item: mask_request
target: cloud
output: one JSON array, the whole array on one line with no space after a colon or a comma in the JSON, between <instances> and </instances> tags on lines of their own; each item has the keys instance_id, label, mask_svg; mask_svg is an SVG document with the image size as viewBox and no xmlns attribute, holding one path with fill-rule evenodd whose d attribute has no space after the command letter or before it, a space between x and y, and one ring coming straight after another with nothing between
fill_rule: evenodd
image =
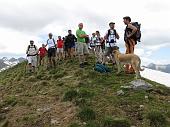
<instances>
[{"instance_id":1,"label":"cloud","mask_svg":"<svg viewBox=\"0 0 170 127\"><path fill-rule=\"evenodd\" d=\"M142 42L136 46L136 53L147 61L152 61L150 57L157 51L161 48L170 47L170 30L169 32L170 26L169 25L170 19L168 16L170 12L169 5L169 1L167 0L163 2L160 0L145 0L136 2L136 0L131 0L127 1L121 0L117 1L107 0L95 1L87 0L84 2L77 0L67 1L69 0L37 0L39 1L31 0L5 0L0 2L0 32L1 36L0 43L0 53L15 54L25 54L25 49L29 43L29 40L33 39L39 47L41 43L45 43L47 39L47 35L50 31L55 35L55 39L59 35L65 36L68 29L72 29L74 34L80 21L84 23L84 29L87 34L91 35L91 33L99 29L103 37L108 29L108 23L111 21L116 22L116 28L121 37L117 44L124 50L125 50L124 42L123 38L125 26L122 19L123 16L130 15L133 21L139 21L142 25L141 29L142 31Z\"/></svg>"},{"instance_id":2,"label":"cloud","mask_svg":"<svg viewBox=\"0 0 170 127\"><path fill-rule=\"evenodd\" d=\"M68 10L66 10L62 7L50 2L47 4L45 1L40 3L31 1L29 2L21 1L17 3L11 2L10 0L10 3L0 3L0 26L3 27L11 28L15 30L22 31L31 32L38 31L47 25L51 23L55 22L59 24L66 20L69 15ZM64 11L64 15L63 13Z\"/></svg>"},{"instance_id":3,"label":"cloud","mask_svg":"<svg viewBox=\"0 0 170 127\"><path fill-rule=\"evenodd\" d=\"M148 2L147 3L145 6L145 7L148 11L156 13L161 12L169 11L169 5L168 1L164 0L165 1L157 1L153 0Z\"/></svg>"},{"instance_id":4,"label":"cloud","mask_svg":"<svg viewBox=\"0 0 170 127\"><path fill-rule=\"evenodd\" d=\"M0 46L1 48L0 53L8 53L21 54L25 54L27 45L28 45L30 40L34 40L36 43L36 45L40 46L40 43L39 45L38 40L41 40L36 36L34 36L26 34L22 32L18 32L10 29L0 29L0 35L4 35L2 36L1 37L1 41Z\"/></svg>"}]
</instances>

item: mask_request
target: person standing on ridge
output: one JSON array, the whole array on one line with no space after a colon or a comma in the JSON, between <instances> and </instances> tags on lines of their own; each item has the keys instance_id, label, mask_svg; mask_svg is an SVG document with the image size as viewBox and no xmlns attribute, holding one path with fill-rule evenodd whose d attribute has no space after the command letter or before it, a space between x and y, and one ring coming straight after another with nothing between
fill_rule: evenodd
<instances>
[{"instance_id":1,"label":"person standing on ridge","mask_svg":"<svg viewBox=\"0 0 170 127\"><path fill-rule=\"evenodd\" d=\"M95 52L95 47L96 41L96 37L95 33L92 33L92 36L90 40L90 47L91 51L93 54L94 56Z\"/></svg>"},{"instance_id":2,"label":"person standing on ridge","mask_svg":"<svg viewBox=\"0 0 170 127\"><path fill-rule=\"evenodd\" d=\"M61 61L64 59L63 48L64 42L61 37L62 36L58 36L57 45L57 58L60 62Z\"/></svg>"},{"instance_id":3,"label":"person standing on ridge","mask_svg":"<svg viewBox=\"0 0 170 127\"><path fill-rule=\"evenodd\" d=\"M110 22L109 25L110 28L106 33L105 37L104 37L106 41L106 47L103 60L103 64L105 64L107 60L108 55L110 57L111 55L111 59L113 64L114 65L116 61L115 62L113 51L114 50L117 48L116 42L117 44L116 40L119 39L119 36L115 28L115 23L114 22Z\"/></svg>"},{"instance_id":4,"label":"person standing on ridge","mask_svg":"<svg viewBox=\"0 0 170 127\"><path fill-rule=\"evenodd\" d=\"M125 44L126 48L126 54L134 54L134 49L137 42L135 34L137 32L137 28L131 24L131 18L128 16L124 17L123 16L123 21L126 26L124 37ZM134 71L131 65L127 64L126 63L126 67L125 72L128 73L134 73Z\"/></svg>"},{"instance_id":5,"label":"person standing on ridge","mask_svg":"<svg viewBox=\"0 0 170 127\"><path fill-rule=\"evenodd\" d=\"M53 37L53 34L51 33L49 33L49 40L48 38L46 46L48 46L48 56L49 66L48 64L47 68L51 68L56 66L56 60L55 62L56 52L56 46L55 41Z\"/></svg>"},{"instance_id":6,"label":"person standing on ridge","mask_svg":"<svg viewBox=\"0 0 170 127\"><path fill-rule=\"evenodd\" d=\"M100 32L98 31L96 31L96 40L95 49L96 63L102 63L102 58L103 54L102 53L102 49L101 45L103 40L102 39L100 35Z\"/></svg>"},{"instance_id":7,"label":"person standing on ridge","mask_svg":"<svg viewBox=\"0 0 170 127\"><path fill-rule=\"evenodd\" d=\"M87 46L85 38L89 37L85 32L84 30L83 32L83 23L81 23L77 26L79 27L77 31L76 32L77 39L78 45L78 51L77 51L79 58L80 68L84 68L84 66L88 64L87 59L88 53L89 55L88 44Z\"/></svg>"},{"instance_id":8,"label":"person standing on ridge","mask_svg":"<svg viewBox=\"0 0 170 127\"><path fill-rule=\"evenodd\" d=\"M66 40L65 40L68 45L68 55L71 59L72 58L75 56L75 43L77 40L77 39L74 34L73 35L71 30L68 30L68 34L66 38Z\"/></svg>"},{"instance_id":9,"label":"person standing on ridge","mask_svg":"<svg viewBox=\"0 0 170 127\"><path fill-rule=\"evenodd\" d=\"M28 63L28 71L31 72L35 72L35 68L37 67L37 61L38 49L36 45L34 45L34 41L32 40L30 40L30 45L28 47L26 51Z\"/></svg>"},{"instance_id":10,"label":"person standing on ridge","mask_svg":"<svg viewBox=\"0 0 170 127\"><path fill-rule=\"evenodd\" d=\"M43 46L39 48L39 65L43 65L44 67L45 63L45 59L47 58L45 58L47 54L47 49L46 49L44 44L41 45Z\"/></svg>"}]
</instances>

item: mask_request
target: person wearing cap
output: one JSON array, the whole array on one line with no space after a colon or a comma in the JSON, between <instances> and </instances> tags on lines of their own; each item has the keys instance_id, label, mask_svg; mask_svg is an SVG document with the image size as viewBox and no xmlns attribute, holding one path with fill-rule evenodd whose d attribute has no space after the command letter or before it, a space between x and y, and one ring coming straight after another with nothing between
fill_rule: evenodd
<instances>
[{"instance_id":1,"label":"person wearing cap","mask_svg":"<svg viewBox=\"0 0 170 127\"><path fill-rule=\"evenodd\" d=\"M47 44L46 45L48 48L48 58L49 64L48 68L55 67L56 65L55 59L56 55L56 45L55 41L53 37L53 34L51 33L49 33L49 39L47 40Z\"/></svg>"},{"instance_id":2,"label":"person wearing cap","mask_svg":"<svg viewBox=\"0 0 170 127\"><path fill-rule=\"evenodd\" d=\"M35 72L35 68L37 67L37 60L38 50L37 46L34 45L34 41L32 40L30 40L30 45L28 45L26 52L27 55L28 67L29 72Z\"/></svg>"},{"instance_id":3,"label":"person wearing cap","mask_svg":"<svg viewBox=\"0 0 170 127\"><path fill-rule=\"evenodd\" d=\"M114 66L115 62L113 51L114 50L118 48L116 42L117 39L119 39L119 36L115 28L115 23L114 22L110 22L109 25L110 28L106 33L105 37L104 37L106 41L106 45L104 46L106 46L103 60L103 64L105 64L107 60L107 57L110 57L113 63Z\"/></svg>"},{"instance_id":4,"label":"person wearing cap","mask_svg":"<svg viewBox=\"0 0 170 127\"><path fill-rule=\"evenodd\" d=\"M77 26L80 28L76 31L77 41L77 51L79 58L80 68L84 68L84 66L88 64L87 59L88 53L89 55L88 45L86 43L86 39L85 38L89 37L85 32L84 30L83 32L83 23L81 23Z\"/></svg>"}]
</instances>

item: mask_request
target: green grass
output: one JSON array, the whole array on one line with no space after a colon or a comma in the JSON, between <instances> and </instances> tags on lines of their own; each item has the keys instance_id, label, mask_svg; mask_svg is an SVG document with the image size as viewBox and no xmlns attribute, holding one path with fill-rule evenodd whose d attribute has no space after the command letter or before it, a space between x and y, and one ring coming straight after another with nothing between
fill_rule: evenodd
<instances>
[{"instance_id":1,"label":"green grass","mask_svg":"<svg viewBox=\"0 0 170 127\"><path fill-rule=\"evenodd\" d=\"M109 123L108 127L113 127L117 124L125 124L124 127L131 125L138 127L151 127L151 120L161 121L163 126L165 117L166 121L165 126L170 127L170 89L157 83L144 79L145 80L153 85L152 90L142 90L138 91L130 90L122 90L126 93L122 96L117 96L117 91L121 90L121 86L127 85L130 81L134 80L135 75L128 75L121 73L118 77L115 73L115 69L112 73L107 74L103 74L93 71L94 58L90 56L90 65L80 70L77 59L72 61L68 60L57 66L57 68L48 71L41 67L39 69L37 73L33 74L29 74L25 73L25 63L22 63L1 73L0 74L0 115L5 113L8 124L9 127L18 126L16 127L28 126L26 127L39 126L47 127L51 126L50 119L58 118L62 127L83 127L101 127ZM50 112L40 113L36 110L43 107L51 107ZM160 111L161 113L154 114L150 111ZM157 115L161 116L162 120L158 119ZM4 109L8 107L9 111ZM148 95L148 99L144 98ZM139 107L143 104L143 108ZM75 116L73 118L69 115ZM64 122L61 120L65 118ZM86 124L82 123L86 121Z\"/></svg>"}]
</instances>

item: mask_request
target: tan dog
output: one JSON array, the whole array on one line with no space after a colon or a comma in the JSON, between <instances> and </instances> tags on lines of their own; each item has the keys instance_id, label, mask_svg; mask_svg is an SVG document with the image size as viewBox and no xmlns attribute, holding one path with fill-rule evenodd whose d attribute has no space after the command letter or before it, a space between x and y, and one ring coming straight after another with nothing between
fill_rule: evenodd
<instances>
[{"instance_id":1,"label":"tan dog","mask_svg":"<svg viewBox=\"0 0 170 127\"><path fill-rule=\"evenodd\" d=\"M117 64L118 70L117 74L119 74L121 71L121 66L122 62L124 64L131 64L136 74L136 78L141 78L140 71L142 71L145 69L141 69L141 59L139 58L140 57L134 54L121 54L119 50L115 50L113 51L116 63Z\"/></svg>"}]
</instances>

